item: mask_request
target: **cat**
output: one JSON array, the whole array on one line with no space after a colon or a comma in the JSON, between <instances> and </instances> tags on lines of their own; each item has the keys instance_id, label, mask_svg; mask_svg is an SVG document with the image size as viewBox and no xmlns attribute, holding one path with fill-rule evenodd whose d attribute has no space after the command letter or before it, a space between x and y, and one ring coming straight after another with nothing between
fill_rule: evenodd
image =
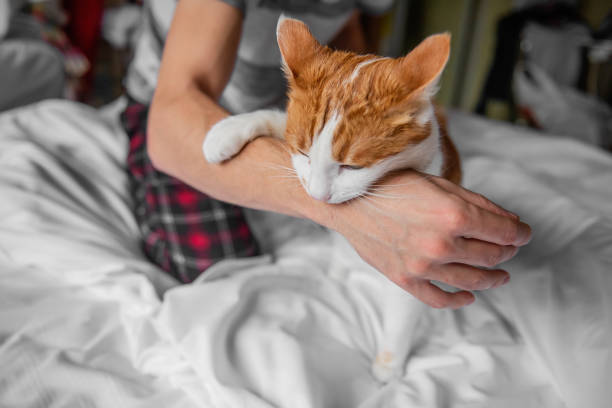
<instances>
[{"instance_id":1,"label":"cat","mask_svg":"<svg viewBox=\"0 0 612 408\"><path fill-rule=\"evenodd\" d=\"M228 117L214 125L207 134L203 146L203 151L208 163L219 163L234 156L251 140L262 135L275 136L285 140L290 151L293 166L305 189L313 198L331 203L342 203L365 193L372 184L390 171L409 168L443 177L458 183L461 177L458 154L445 129L443 116L430 100L437 90L437 84L450 53L450 34L431 35L403 58L395 59L332 50L319 44L305 24L296 19L280 18L277 28L277 38L289 84L289 99L286 113L273 110L262 110Z\"/></svg>"},{"instance_id":2,"label":"cat","mask_svg":"<svg viewBox=\"0 0 612 408\"><path fill-rule=\"evenodd\" d=\"M303 187L312 198L332 204L342 203L366 194L373 184L390 172L403 169L411 169L446 178L456 183L460 183L461 171L458 153L446 131L444 117L431 101L450 52L450 35L446 33L429 36L404 57L397 59L333 50L318 43L305 24L298 20L281 17L277 26L277 39L289 85L287 112L263 110L228 117L215 124L208 133L203 144L203 152L208 162L219 163L236 155L250 140L263 135L274 136L285 140L290 153L293 167ZM385 335L372 367L374 376L383 381L400 374L409 350L410 327L404 324L405 318L401 311L412 307L405 302L412 300L407 293L400 293L399 298L384 305L391 317L382 322Z\"/></svg>"}]
</instances>

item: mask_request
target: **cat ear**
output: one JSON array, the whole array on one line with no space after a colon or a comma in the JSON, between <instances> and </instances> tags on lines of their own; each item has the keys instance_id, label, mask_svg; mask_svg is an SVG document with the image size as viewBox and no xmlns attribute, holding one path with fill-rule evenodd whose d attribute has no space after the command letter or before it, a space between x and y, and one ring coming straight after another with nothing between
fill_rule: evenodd
<instances>
[{"instance_id":1,"label":"cat ear","mask_svg":"<svg viewBox=\"0 0 612 408\"><path fill-rule=\"evenodd\" d=\"M305 62L313 57L322 46L318 42L311 34L306 24L298 20L284 17L282 14L278 21L276 33L277 33L277 40L282 57L286 73L295 79L299 76L299 70L303 67Z\"/></svg>"},{"instance_id":2,"label":"cat ear","mask_svg":"<svg viewBox=\"0 0 612 408\"><path fill-rule=\"evenodd\" d=\"M407 84L410 91L410 95L416 95L421 92L423 97L430 98L437 92L437 86L443 70L449 58L450 52L450 40L451 38L449 33L443 33L430 36L423 41L407 55L399 59L399 67L402 80Z\"/></svg>"}]
</instances>

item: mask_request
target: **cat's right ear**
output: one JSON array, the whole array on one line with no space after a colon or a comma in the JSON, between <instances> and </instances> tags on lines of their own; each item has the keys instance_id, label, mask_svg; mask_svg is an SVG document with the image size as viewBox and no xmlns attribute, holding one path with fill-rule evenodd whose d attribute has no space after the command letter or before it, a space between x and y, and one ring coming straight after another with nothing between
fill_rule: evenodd
<instances>
[{"instance_id":1,"label":"cat's right ear","mask_svg":"<svg viewBox=\"0 0 612 408\"><path fill-rule=\"evenodd\" d=\"M284 17L282 14L278 21L276 33L277 35L277 40L282 57L284 67L287 74L296 81L298 79L301 69L309 59L313 58L322 47L319 43L313 36L307 26L301 21L295 19Z\"/></svg>"}]
</instances>

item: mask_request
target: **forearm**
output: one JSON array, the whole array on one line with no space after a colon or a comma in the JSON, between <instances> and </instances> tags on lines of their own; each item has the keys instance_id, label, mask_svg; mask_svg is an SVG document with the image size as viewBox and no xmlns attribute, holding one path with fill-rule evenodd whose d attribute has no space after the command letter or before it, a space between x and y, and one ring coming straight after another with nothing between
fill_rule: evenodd
<instances>
[{"instance_id":1,"label":"forearm","mask_svg":"<svg viewBox=\"0 0 612 408\"><path fill-rule=\"evenodd\" d=\"M291 167L290 158L281 140L268 137L258 138L248 144L237 156L222 164L209 164L204 158L201 147L206 134L211 126L229 114L195 86L191 86L174 96L157 94L151 108L148 129L148 150L154 164L158 169L180 179L201 191L217 199L247 207L274 211L305 218L309 218L324 225L330 225L331 206L315 200L307 195L297 179L291 178L285 168Z\"/></svg>"}]
</instances>

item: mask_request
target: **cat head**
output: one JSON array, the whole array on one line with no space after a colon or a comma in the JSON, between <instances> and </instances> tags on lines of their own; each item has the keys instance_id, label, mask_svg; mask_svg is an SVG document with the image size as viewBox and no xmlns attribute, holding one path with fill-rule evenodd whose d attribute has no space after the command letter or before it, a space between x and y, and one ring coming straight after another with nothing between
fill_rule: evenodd
<instances>
[{"instance_id":1,"label":"cat head","mask_svg":"<svg viewBox=\"0 0 612 408\"><path fill-rule=\"evenodd\" d=\"M313 198L331 203L344 202L365 193L372 184L391 171L408 168L423 171L429 166L439 148L439 135L431 99L450 53L450 37L447 33L430 36L404 57L395 59L333 50L318 43L304 23L294 19L280 18L277 28L277 38L289 84L289 96L285 137L292 156L292 163L303 186Z\"/></svg>"}]
</instances>

